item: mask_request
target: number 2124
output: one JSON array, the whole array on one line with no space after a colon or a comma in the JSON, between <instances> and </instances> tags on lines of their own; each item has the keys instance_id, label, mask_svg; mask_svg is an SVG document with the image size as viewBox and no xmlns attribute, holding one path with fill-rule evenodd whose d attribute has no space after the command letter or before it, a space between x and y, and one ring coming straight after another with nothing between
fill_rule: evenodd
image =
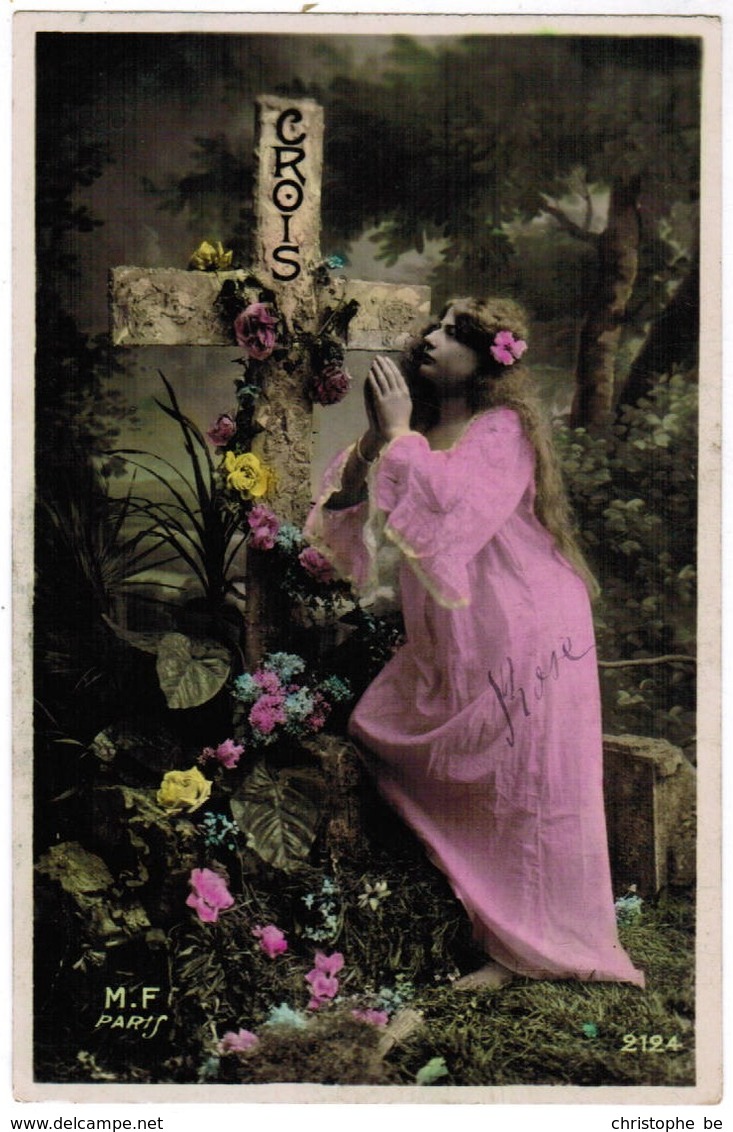
<instances>
[{"instance_id":1,"label":"number 2124","mask_svg":"<svg viewBox=\"0 0 733 1132\"><path fill-rule=\"evenodd\" d=\"M621 1053L653 1053L678 1052L683 1048L677 1035L667 1038L658 1034L644 1035L625 1034L622 1039Z\"/></svg>"}]
</instances>

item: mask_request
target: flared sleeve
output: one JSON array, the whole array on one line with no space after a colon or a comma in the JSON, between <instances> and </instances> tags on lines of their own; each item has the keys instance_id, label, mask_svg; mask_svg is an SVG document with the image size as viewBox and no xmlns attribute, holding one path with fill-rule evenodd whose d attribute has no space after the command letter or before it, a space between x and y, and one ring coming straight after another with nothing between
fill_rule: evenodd
<instances>
[{"instance_id":1,"label":"flared sleeve","mask_svg":"<svg viewBox=\"0 0 733 1132\"><path fill-rule=\"evenodd\" d=\"M468 565L477 553L498 533L517 508L527 489L533 491L534 451L522 428L518 415L511 409L499 409L487 412L473 421L459 443L447 451L432 451L423 435L414 432L395 439L384 451L375 470L372 487L375 506L387 516L383 533L398 546L436 601L449 608L462 608L470 603Z\"/></svg>"},{"instance_id":2,"label":"flared sleeve","mask_svg":"<svg viewBox=\"0 0 733 1132\"><path fill-rule=\"evenodd\" d=\"M354 446L352 445L331 460L324 473L319 496L308 515L304 528L304 534L309 543L321 552L331 562L339 576L359 589L364 587L370 574L370 558L364 542L364 529L368 513L367 501L342 509L328 509L327 504L331 497L340 491L345 465Z\"/></svg>"}]
</instances>

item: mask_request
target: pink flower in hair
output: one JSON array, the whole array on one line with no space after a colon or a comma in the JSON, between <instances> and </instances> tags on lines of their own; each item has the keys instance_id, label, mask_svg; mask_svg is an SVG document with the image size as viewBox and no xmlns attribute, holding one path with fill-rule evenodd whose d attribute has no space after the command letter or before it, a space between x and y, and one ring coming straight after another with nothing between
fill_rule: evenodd
<instances>
[{"instance_id":1,"label":"pink flower in hair","mask_svg":"<svg viewBox=\"0 0 733 1132\"><path fill-rule=\"evenodd\" d=\"M311 987L311 998L307 1007L312 1010L317 1010L337 995L339 987L339 980L320 970L314 969L304 977Z\"/></svg>"},{"instance_id":2,"label":"pink flower in hair","mask_svg":"<svg viewBox=\"0 0 733 1132\"><path fill-rule=\"evenodd\" d=\"M511 331L506 330L496 333L490 352L496 361L507 366L511 365L522 356L527 348L527 343L521 339L516 339Z\"/></svg>"},{"instance_id":3,"label":"pink flower in hair","mask_svg":"<svg viewBox=\"0 0 733 1132\"><path fill-rule=\"evenodd\" d=\"M314 960L314 967L305 977L311 988L311 999L307 1007L312 1010L317 1010L338 994L339 986L339 980L335 977L342 969L344 965L344 958L341 953L335 952L328 956L317 950Z\"/></svg>"}]
</instances>

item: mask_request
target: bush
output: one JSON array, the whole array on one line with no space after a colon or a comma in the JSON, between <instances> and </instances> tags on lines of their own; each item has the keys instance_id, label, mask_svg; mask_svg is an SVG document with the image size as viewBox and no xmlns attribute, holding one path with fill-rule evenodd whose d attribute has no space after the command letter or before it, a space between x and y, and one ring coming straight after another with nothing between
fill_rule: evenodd
<instances>
[{"instance_id":1,"label":"bush","mask_svg":"<svg viewBox=\"0 0 733 1132\"><path fill-rule=\"evenodd\" d=\"M583 429L559 428L557 436L570 497L577 517L582 545L600 581L602 594L595 611L600 656L605 661L633 660L670 655L689 656L692 660L602 669L607 729L663 736L685 747L691 745L694 723L694 652L696 621L697 417L697 387L687 374L675 373L661 378L649 397L635 406L625 406L617 422L606 435L592 436Z\"/></svg>"}]
</instances>

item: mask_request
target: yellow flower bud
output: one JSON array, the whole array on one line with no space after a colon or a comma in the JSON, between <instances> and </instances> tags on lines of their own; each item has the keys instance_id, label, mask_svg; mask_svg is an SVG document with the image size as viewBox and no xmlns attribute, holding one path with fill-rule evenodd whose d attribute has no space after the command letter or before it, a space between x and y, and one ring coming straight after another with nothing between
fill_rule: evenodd
<instances>
[{"instance_id":1,"label":"yellow flower bud","mask_svg":"<svg viewBox=\"0 0 733 1132\"><path fill-rule=\"evenodd\" d=\"M189 269L205 271L218 270L225 270L231 267L233 255L232 250L226 251L219 240L214 245L207 241L203 241L192 255L189 261Z\"/></svg>"}]
</instances>

